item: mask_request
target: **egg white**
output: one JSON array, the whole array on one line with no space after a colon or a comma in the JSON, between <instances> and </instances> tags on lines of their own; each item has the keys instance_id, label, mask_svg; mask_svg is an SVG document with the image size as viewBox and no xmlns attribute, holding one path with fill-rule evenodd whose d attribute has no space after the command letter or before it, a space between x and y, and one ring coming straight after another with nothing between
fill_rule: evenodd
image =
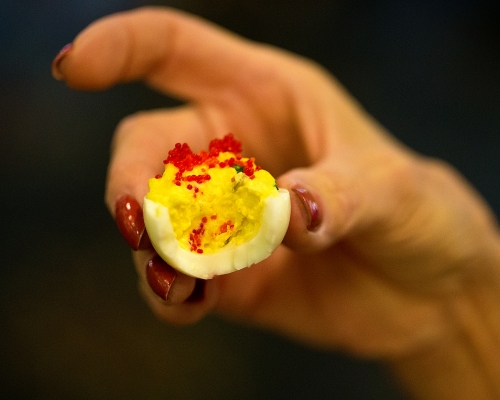
<instances>
[{"instance_id":1,"label":"egg white","mask_svg":"<svg viewBox=\"0 0 500 400\"><path fill-rule=\"evenodd\" d=\"M257 234L247 242L237 245L228 244L216 253L210 254L199 254L186 250L179 246L170 219L168 208L147 198L144 199L143 210L146 229L152 244L158 254L171 266L184 274L201 279L210 279L216 276L230 273L252 265L266 259L281 244L289 224L291 206L289 192L284 189L279 189L278 196L268 197L265 201L262 217L262 224Z\"/></svg>"}]
</instances>

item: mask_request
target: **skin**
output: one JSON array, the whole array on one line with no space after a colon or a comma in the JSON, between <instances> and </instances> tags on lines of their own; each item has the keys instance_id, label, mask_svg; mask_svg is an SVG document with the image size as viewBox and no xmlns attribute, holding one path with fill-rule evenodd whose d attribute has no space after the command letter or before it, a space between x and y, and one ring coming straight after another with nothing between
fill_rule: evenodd
<instances>
[{"instance_id":1,"label":"skin","mask_svg":"<svg viewBox=\"0 0 500 400\"><path fill-rule=\"evenodd\" d=\"M116 129L106 189L106 202L113 215L117 200L127 194L141 203L147 189L147 180L163 170L161 161L176 142L188 142L195 151L206 147L210 139L232 132L242 141L245 154L255 156L259 164L276 176L279 186L292 191L292 219L283 245L269 258L256 266L206 282L204 295L196 301L187 301L194 289L195 279L179 274L173 283L166 302L157 296L146 282L146 266L155 253L150 249L136 251L133 255L142 292L151 309L162 319L174 324L193 323L211 312L259 326L325 349L343 349L357 355L387 361L408 391L418 398L461 399L473 392L476 399L500 397L498 358L500 354L500 243L496 219L480 197L458 173L441 161L424 158L394 140L342 87L329 73L310 61L268 46L251 42L195 17L164 8L146 8L105 17L86 28L54 63L54 76L78 90L102 90L119 83L139 80L159 91L186 101L182 107L137 113L125 119ZM309 213L294 189L305 190L318 208L317 226L311 229Z\"/></svg>"}]
</instances>

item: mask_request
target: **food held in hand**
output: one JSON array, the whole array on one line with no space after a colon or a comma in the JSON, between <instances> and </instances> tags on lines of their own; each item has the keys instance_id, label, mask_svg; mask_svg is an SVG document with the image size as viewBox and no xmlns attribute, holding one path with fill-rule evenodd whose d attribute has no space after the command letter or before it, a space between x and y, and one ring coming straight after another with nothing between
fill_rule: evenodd
<instances>
[{"instance_id":1,"label":"food held in hand","mask_svg":"<svg viewBox=\"0 0 500 400\"><path fill-rule=\"evenodd\" d=\"M287 190L278 188L271 174L258 166L253 158L241 157L241 144L230 134L223 138L212 140L208 151L193 153L188 145L179 143L170 151L166 160L164 173L149 180L149 190L144 201L144 218L147 231L153 246L160 256L174 268L190 276L207 279L241 269L264 260L279 246L287 230L290 217L290 198Z\"/></svg>"}]
</instances>

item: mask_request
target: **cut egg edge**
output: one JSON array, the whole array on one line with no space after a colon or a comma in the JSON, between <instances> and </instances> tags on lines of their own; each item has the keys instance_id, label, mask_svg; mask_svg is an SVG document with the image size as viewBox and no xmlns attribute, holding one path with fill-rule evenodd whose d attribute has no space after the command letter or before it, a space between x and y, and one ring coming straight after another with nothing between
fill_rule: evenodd
<instances>
[{"instance_id":1,"label":"cut egg edge","mask_svg":"<svg viewBox=\"0 0 500 400\"><path fill-rule=\"evenodd\" d=\"M143 207L144 220L148 235L153 246L159 256L175 269L187 275L197 278L210 279L215 276L227 274L250 266L264 260L272 254L281 243L287 231L290 219L291 208L289 192L285 189L279 188L277 196L271 196L265 199L262 216L262 224L256 235L250 240L237 246L227 246L216 253L208 254L198 254L185 249L180 246L175 236L171 222L168 208L145 197Z\"/></svg>"}]
</instances>

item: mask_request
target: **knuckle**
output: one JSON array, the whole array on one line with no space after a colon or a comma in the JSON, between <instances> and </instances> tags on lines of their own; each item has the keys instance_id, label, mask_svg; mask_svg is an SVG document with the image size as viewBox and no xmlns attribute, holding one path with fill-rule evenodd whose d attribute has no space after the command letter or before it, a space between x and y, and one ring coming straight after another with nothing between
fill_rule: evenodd
<instances>
[{"instance_id":1,"label":"knuckle","mask_svg":"<svg viewBox=\"0 0 500 400\"><path fill-rule=\"evenodd\" d=\"M147 124L147 112L141 111L132 114L127 116L122 119L118 124L115 130L111 144L112 152L116 149L116 147L124 141L129 137L137 132Z\"/></svg>"}]
</instances>

